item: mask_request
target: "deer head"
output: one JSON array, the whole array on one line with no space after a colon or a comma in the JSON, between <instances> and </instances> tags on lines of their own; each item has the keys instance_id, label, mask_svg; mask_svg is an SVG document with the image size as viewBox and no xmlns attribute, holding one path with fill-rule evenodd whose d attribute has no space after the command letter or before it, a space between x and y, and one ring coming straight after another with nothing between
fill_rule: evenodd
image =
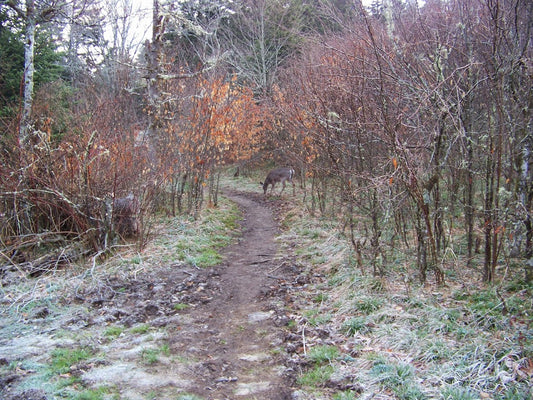
<instances>
[{"instance_id":1,"label":"deer head","mask_svg":"<svg viewBox=\"0 0 533 400\"><path fill-rule=\"evenodd\" d=\"M271 185L271 195L273 192L274 188L277 183L282 183L282 188L280 193L281 194L285 188L287 181L292 184L293 188L293 196L295 193L295 185L292 180L294 176L294 170L291 168L278 168L269 172L264 182L260 182L261 186L262 184L265 196L269 185Z\"/></svg>"}]
</instances>

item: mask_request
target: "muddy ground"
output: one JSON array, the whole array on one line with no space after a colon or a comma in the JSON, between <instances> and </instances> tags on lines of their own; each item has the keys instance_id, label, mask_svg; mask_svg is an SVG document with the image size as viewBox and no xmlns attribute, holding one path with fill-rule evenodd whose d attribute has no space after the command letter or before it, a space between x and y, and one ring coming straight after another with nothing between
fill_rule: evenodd
<instances>
[{"instance_id":1,"label":"muddy ground","mask_svg":"<svg viewBox=\"0 0 533 400\"><path fill-rule=\"evenodd\" d=\"M50 353L53 348L88 346L99 356L74 365L66 375L78 379L86 388L111 387L114 393L125 399L170 398L229 399L284 399L297 398L296 377L302 360L293 355L300 345L298 336L291 333L290 323L295 293L308 283L309 279L293 261L290 254L281 254L276 238L278 226L274 216L285 201L279 198L265 199L262 195L231 192L225 194L242 209L242 234L235 243L223 251L225 260L220 266L204 269L183 265L162 265L156 269L126 276L108 275L95 285L79 288L63 301L69 304L68 312L57 313L53 307L44 306L33 308L24 318L24 328L5 336L10 328L6 320L2 320L0 344L0 362L4 367L0 382L0 399L54 399L46 385L46 377L36 378L42 366L50 362ZM117 326L124 330L116 337L110 338L102 333L108 326Z\"/></svg>"}]
</instances>

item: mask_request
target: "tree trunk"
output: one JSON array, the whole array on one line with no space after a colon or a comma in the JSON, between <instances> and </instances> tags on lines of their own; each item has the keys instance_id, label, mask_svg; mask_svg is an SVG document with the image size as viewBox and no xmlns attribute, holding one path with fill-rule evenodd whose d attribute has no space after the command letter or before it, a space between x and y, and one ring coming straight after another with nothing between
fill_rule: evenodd
<instances>
[{"instance_id":1,"label":"tree trunk","mask_svg":"<svg viewBox=\"0 0 533 400\"><path fill-rule=\"evenodd\" d=\"M161 142L159 137L161 128L161 109L159 80L158 78L160 70L161 52L162 21L159 12L159 0L153 0L152 31L152 42L146 41L146 46L145 54L147 69L146 80L147 84L148 104L148 114L150 118L150 129L149 131L152 135L152 139L156 144L156 148L159 156L161 151Z\"/></svg>"},{"instance_id":2,"label":"tree trunk","mask_svg":"<svg viewBox=\"0 0 533 400\"><path fill-rule=\"evenodd\" d=\"M24 97L19 129L19 143L22 148L26 147L31 133L31 118L33 98L34 76L34 61L35 45L36 19L36 14L34 0L26 0L26 16L25 39L25 50L24 83Z\"/></svg>"},{"instance_id":3,"label":"tree trunk","mask_svg":"<svg viewBox=\"0 0 533 400\"><path fill-rule=\"evenodd\" d=\"M533 206L533 179L530 168L533 163L533 138L525 133L522 152L522 158L520 166L519 201L524 210L524 215L523 222L525 227L526 233L524 253L526 259L532 260L533 256ZM531 105L533 105L533 96L531 96L530 101Z\"/></svg>"},{"instance_id":4,"label":"tree trunk","mask_svg":"<svg viewBox=\"0 0 533 400\"><path fill-rule=\"evenodd\" d=\"M218 198L220 179L220 175L221 175L220 171L214 172L214 171L210 174L209 179L209 205L214 207L218 207Z\"/></svg>"},{"instance_id":5,"label":"tree trunk","mask_svg":"<svg viewBox=\"0 0 533 400\"><path fill-rule=\"evenodd\" d=\"M372 194L370 198L370 205L372 224L372 236L370 241L372 249L372 257L373 275L383 277L385 272L382 263L378 263L378 257L381 252L380 239L382 233L380 228L379 203L378 197L376 189L372 189Z\"/></svg>"},{"instance_id":6,"label":"tree trunk","mask_svg":"<svg viewBox=\"0 0 533 400\"><path fill-rule=\"evenodd\" d=\"M419 211L418 209L416 221L417 247L417 263L420 276L419 277L421 283L424 284L427 278L427 267L428 269L427 254L426 243L425 236L426 238L424 227L423 229Z\"/></svg>"},{"instance_id":7,"label":"tree trunk","mask_svg":"<svg viewBox=\"0 0 533 400\"><path fill-rule=\"evenodd\" d=\"M493 278L492 256L492 252L496 250L492 248L492 246L493 217L493 205L494 201L493 197L494 193L494 169L493 154L494 148L491 136L490 140L486 163L485 184L484 220L484 231L485 241L484 258L483 281L486 282L492 282Z\"/></svg>"},{"instance_id":8,"label":"tree trunk","mask_svg":"<svg viewBox=\"0 0 533 400\"><path fill-rule=\"evenodd\" d=\"M473 175L473 146L472 139L468 130L467 131L467 153L466 168L465 203L464 207L465 225L467 240L467 266L471 266L474 252L474 212L475 208L474 201L475 189Z\"/></svg>"}]
</instances>

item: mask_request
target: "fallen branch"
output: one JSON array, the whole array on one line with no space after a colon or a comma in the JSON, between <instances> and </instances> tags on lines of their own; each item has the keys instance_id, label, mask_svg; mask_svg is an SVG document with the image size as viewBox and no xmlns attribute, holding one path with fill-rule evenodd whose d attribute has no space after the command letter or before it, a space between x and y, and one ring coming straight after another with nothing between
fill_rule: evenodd
<instances>
[{"instance_id":1,"label":"fallen branch","mask_svg":"<svg viewBox=\"0 0 533 400\"><path fill-rule=\"evenodd\" d=\"M305 329L306 325L304 325L302 329L302 336L303 352L305 356L307 355L307 351L306 349L307 345L306 342Z\"/></svg>"},{"instance_id":2,"label":"fallen branch","mask_svg":"<svg viewBox=\"0 0 533 400\"><path fill-rule=\"evenodd\" d=\"M286 265L286 263L284 260L283 262L269 271L269 274L272 274L273 272Z\"/></svg>"},{"instance_id":3,"label":"fallen branch","mask_svg":"<svg viewBox=\"0 0 533 400\"><path fill-rule=\"evenodd\" d=\"M53 270L57 270L73 263L89 253L89 250L82 250L81 246L77 243L75 244L58 250L51 254L48 254L31 261L25 262L19 265L21 271L25 271L29 277L36 277Z\"/></svg>"}]
</instances>

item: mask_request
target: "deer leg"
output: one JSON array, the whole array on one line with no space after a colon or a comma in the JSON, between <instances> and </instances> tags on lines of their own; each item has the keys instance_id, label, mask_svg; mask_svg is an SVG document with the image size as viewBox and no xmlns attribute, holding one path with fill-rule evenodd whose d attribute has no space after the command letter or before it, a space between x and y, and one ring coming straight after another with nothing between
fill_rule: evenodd
<instances>
[{"instance_id":1,"label":"deer leg","mask_svg":"<svg viewBox=\"0 0 533 400\"><path fill-rule=\"evenodd\" d=\"M286 186L286 185L285 181L282 181L282 189L280 193L280 195L282 194Z\"/></svg>"}]
</instances>

